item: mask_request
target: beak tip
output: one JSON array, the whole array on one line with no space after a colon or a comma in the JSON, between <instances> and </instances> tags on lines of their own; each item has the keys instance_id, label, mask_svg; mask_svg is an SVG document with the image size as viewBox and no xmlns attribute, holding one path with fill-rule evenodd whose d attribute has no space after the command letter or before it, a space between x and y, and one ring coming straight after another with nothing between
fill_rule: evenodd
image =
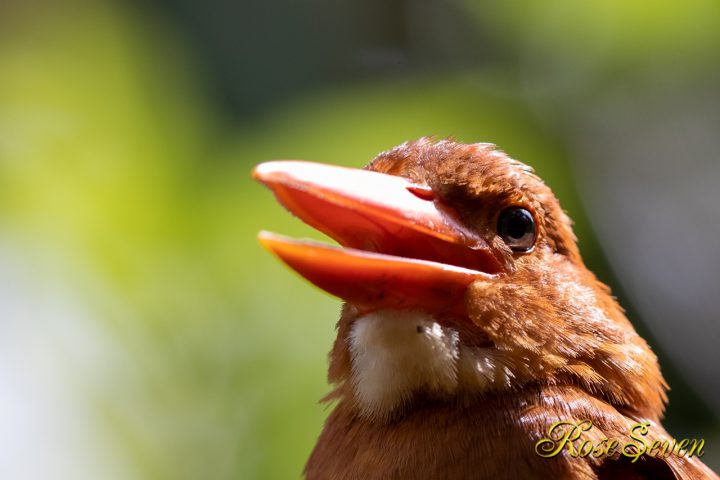
<instances>
[{"instance_id":1,"label":"beak tip","mask_svg":"<svg viewBox=\"0 0 720 480\"><path fill-rule=\"evenodd\" d=\"M291 160L273 160L260 163L253 168L251 175L253 179L268 185L275 183L281 183L293 177L298 172L303 172L302 168L306 162L295 161Z\"/></svg>"},{"instance_id":2,"label":"beak tip","mask_svg":"<svg viewBox=\"0 0 720 480\"><path fill-rule=\"evenodd\" d=\"M275 253L275 247L277 235L265 230L261 230L257 235L257 239L260 245L266 250L272 253Z\"/></svg>"},{"instance_id":3,"label":"beak tip","mask_svg":"<svg viewBox=\"0 0 720 480\"><path fill-rule=\"evenodd\" d=\"M255 166L252 170L251 175L252 179L260 182L265 184L271 174L273 169L271 163L273 162L264 162Z\"/></svg>"},{"instance_id":4,"label":"beak tip","mask_svg":"<svg viewBox=\"0 0 720 480\"><path fill-rule=\"evenodd\" d=\"M283 235L264 230L261 230L257 235L257 239L260 245L266 250L272 254L281 258L292 251L291 245L299 242Z\"/></svg>"}]
</instances>

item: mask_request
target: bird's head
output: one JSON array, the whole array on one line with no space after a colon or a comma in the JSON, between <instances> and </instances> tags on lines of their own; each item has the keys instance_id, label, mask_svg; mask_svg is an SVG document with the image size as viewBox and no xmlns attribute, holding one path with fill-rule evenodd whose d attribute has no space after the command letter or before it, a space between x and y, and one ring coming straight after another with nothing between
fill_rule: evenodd
<instances>
[{"instance_id":1,"label":"bird's head","mask_svg":"<svg viewBox=\"0 0 720 480\"><path fill-rule=\"evenodd\" d=\"M381 153L364 171L289 160L259 164L253 176L271 188L281 203L302 220L341 243L338 247L261 233L261 242L307 280L346 301L338 326L338 335L330 356L329 380L337 386L333 395L354 403L360 415L377 422L397 418L419 401L469 401L498 393L510 393L530 385L573 385L590 395L598 396L631 415L658 420L665 404L665 385L654 354L630 324L608 289L583 264L569 220L550 189L525 165L508 157L490 144L463 144L424 138Z\"/></svg>"}]
</instances>

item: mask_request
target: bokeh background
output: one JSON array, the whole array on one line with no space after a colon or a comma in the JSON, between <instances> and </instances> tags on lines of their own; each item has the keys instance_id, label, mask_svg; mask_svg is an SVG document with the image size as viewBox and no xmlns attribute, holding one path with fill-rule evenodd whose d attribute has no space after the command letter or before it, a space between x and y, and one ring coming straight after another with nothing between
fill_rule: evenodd
<instances>
[{"instance_id":1,"label":"bokeh background","mask_svg":"<svg viewBox=\"0 0 720 480\"><path fill-rule=\"evenodd\" d=\"M532 165L555 191L574 220L585 260L619 297L637 327L654 346L672 388L666 424L673 436L706 438L706 463L720 468L720 369L718 313L720 257L720 4L715 0L617 0L587 1L359 0L175 1L7 0L0 2L0 477L6 479L297 479L328 410L316 401L326 393L325 364L340 303L302 281L259 248L254 237L259 229L318 238L281 209L269 193L248 178L253 164L270 159L298 158L360 167L380 151L425 134L496 143L511 155Z\"/></svg>"}]
</instances>

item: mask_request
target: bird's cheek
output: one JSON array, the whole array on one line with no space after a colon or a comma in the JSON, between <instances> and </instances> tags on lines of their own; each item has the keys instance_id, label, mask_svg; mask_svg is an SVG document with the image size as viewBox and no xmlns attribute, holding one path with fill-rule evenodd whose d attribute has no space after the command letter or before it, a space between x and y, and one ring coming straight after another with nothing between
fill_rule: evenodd
<instances>
[{"instance_id":1,"label":"bird's cheek","mask_svg":"<svg viewBox=\"0 0 720 480\"><path fill-rule=\"evenodd\" d=\"M464 299L469 318L476 325L483 328L489 327L494 317L497 317L502 305L501 285L499 285L500 280L496 280L490 281L482 279L478 279L470 284L466 290Z\"/></svg>"},{"instance_id":2,"label":"bird's cheek","mask_svg":"<svg viewBox=\"0 0 720 480\"><path fill-rule=\"evenodd\" d=\"M467 289L465 298L468 315L472 323L479 327L499 350L523 352L523 355L531 355L539 353L547 339L543 337L544 333L538 325L546 318L545 311L532 299L536 293L531 287L524 285L515 285L507 276L491 281L480 280L472 283Z\"/></svg>"}]
</instances>

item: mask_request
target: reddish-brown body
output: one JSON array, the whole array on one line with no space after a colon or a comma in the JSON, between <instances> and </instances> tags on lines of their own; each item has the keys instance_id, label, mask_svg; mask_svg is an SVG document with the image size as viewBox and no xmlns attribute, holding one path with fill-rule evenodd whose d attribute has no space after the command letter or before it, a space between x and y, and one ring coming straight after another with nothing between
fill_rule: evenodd
<instances>
[{"instance_id":1,"label":"reddish-brown body","mask_svg":"<svg viewBox=\"0 0 720 480\"><path fill-rule=\"evenodd\" d=\"M306 474L308 479L358 480L367 479L461 480L468 479L524 480L567 479L662 479L683 478L692 479L715 478L699 461L670 457L669 463L643 458L633 465L628 460L614 467L604 458L572 458L568 449L554 458L543 458L535 452L535 443L546 435L552 423L561 420L594 420L593 436L626 439L634 420L626 417L603 401L589 396L581 390L571 387L528 387L512 394L495 394L449 401L421 401L399 421L380 423L359 419L349 403L340 403L331 414L307 465ZM656 428L647 437L664 438L670 437L662 428ZM682 476L673 476L672 470L680 471Z\"/></svg>"}]
</instances>

